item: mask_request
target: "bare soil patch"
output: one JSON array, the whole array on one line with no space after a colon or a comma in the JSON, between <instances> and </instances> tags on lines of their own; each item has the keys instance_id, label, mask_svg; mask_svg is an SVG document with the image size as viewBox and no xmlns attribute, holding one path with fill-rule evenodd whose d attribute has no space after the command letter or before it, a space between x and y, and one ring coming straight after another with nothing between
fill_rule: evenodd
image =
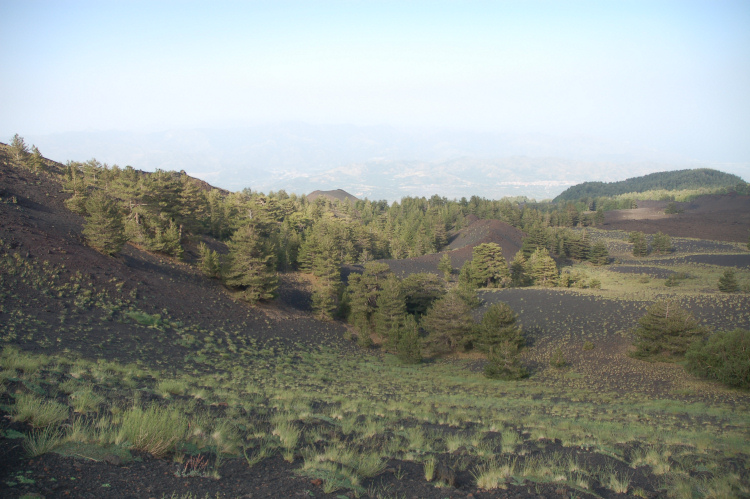
<instances>
[{"instance_id":1,"label":"bare soil patch","mask_svg":"<svg viewBox=\"0 0 750 499\"><path fill-rule=\"evenodd\" d=\"M640 231L651 234L661 231L672 236L738 242L746 242L750 233L750 197L733 194L703 196L689 203L677 203L684 213L668 215L663 212L670 202L664 201L638 201L638 208L630 210L615 210L607 212L601 228L609 230Z\"/></svg>"}]
</instances>

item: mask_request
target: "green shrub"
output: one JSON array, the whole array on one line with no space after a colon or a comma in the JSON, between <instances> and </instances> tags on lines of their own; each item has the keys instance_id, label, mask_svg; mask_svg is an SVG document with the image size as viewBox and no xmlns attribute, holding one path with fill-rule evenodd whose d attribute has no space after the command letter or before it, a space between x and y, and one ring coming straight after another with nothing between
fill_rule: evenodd
<instances>
[{"instance_id":1,"label":"green shrub","mask_svg":"<svg viewBox=\"0 0 750 499\"><path fill-rule=\"evenodd\" d=\"M554 368L559 369L565 368L569 364L565 358L561 348L559 346L552 355L549 362L550 366Z\"/></svg>"},{"instance_id":2,"label":"green shrub","mask_svg":"<svg viewBox=\"0 0 750 499\"><path fill-rule=\"evenodd\" d=\"M719 278L718 283L718 289L722 292L729 293L733 293L739 291L739 285L736 279L734 271L728 269L724 271L723 276Z\"/></svg>"},{"instance_id":3,"label":"green shrub","mask_svg":"<svg viewBox=\"0 0 750 499\"><path fill-rule=\"evenodd\" d=\"M136 407L129 410L124 414L119 436L119 441L128 441L134 449L146 451L157 457L161 457L173 449L177 443L185 437L188 426L186 419L176 410L163 409L156 406L152 406L146 410Z\"/></svg>"},{"instance_id":4,"label":"green shrub","mask_svg":"<svg viewBox=\"0 0 750 499\"><path fill-rule=\"evenodd\" d=\"M488 361L484 368L484 372L485 376L491 379L514 380L522 379L528 376L528 372L526 368L521 365L519 359L519 352L520 348L517 343L507 340L494 346L490 350L487 357Z\"/></svg>"},{"instance_id":5,"label":"green shrub","mask_svg":"<svg viewBox=\"0 0 750 499\"><path fill-rule=\"evenodd\" d=\"M675 202L670 202L665 209L664 213L667 214L678 214L683 212L684 210L678 206Z\"/></svg>"},{"instance_id":6,"label":"green shrub","mask_svg":"<svg viewBox=\"0 0 750 499\"><path fill-rule=\"evenodd\" d=\"M731 387L750 388L750 331L739 329L727 332L716 332L705 341L695 341L686 352L687 370L693 374L704 378L713 379Z\"/></svg>"}]
</instances>

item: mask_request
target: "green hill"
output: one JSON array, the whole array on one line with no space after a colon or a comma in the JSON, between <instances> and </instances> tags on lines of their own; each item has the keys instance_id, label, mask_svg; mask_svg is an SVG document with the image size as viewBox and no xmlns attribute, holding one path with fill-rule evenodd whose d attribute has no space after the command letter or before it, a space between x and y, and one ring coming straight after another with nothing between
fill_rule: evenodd
<instances>
[{"instance_id":1,"label":"green hill","mask_svg":"<svg viewBox=\"0 0 750 499\"><path fill-rule=\"evenodd\" d=\"M636 193L654 190L680 190L704 188L714 188L731 187L745 183L739 176L705 168L674 171L659 172L639 177L630 178L623 181L606 183L602 182L586 182L570 187L555 198L553 202L576 200L587 197L607 197L630 193Z\"/></svg>"}]
</instances>

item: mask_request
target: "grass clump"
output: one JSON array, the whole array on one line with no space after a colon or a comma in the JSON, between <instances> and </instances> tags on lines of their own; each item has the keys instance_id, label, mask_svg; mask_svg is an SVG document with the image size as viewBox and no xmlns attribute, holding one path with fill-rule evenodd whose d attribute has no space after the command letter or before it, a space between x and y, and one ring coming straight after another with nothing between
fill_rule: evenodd
<instances>
[{"instance_id":1,"label":"grass clump","mask_svg":"<svg viewBox=\"0 0 750 499\"><path fill-rule=\"evenodd\" d=\"M157 406L152 406L145 410L135 407L124 413L119 435L119 440L129 442L134 449L149 452L155 457L161 457L173 450L177 443L185 438L188 427L188 423L184 416L174 409L163 409Z\"/></svg>"},{"instance_id":2,"label":"grass clump","mask_svg":"<svg viewBox=\"0 0 750 499\"><path fill-rule=\"evenodd\" d=\"M183 395L187 392L188 388L188 384L184 381L173 379L167 379L160 381L156 388L156 391L166 397L173 395Z\"/></svg>"},{"instance_id":3,"label":"grass clump","mask_svg":"<svg viewBox=\"0 0 750 499\"><path fill-rule=\"evenodd\" d=\"M36 372L42 367L49 363L48 357L43 355L33 355L22 352L17 348L12 346L5 346L0 355L0 367L10 371L20 371L27 374L31 374Z\"/></svg>"},{"instance_id":4,"label":"grass clump","mask_svg":"<svg viewBox=\"0 0 750 499\"><path fill-rule=\"evenodd\" d=\"M496 462L491 462L479 467L476 471L472 473L476 481L477 487L484 490L504 489L508 486L506 484L516 472L516 459L502 465Z\"/></svg>"},{"instance_id":5,"label":"grass clump","mask_svg":"<svg viewBox=\"0 0 750 499\"><path fill-rule=\"evenodd\" d=\"M60 429L50 426L41 430L37 430L24 437L23 446L27 456L31 458L45 454L62 444L64 438L64 434Z\"/></svg>"},{"instance_id":6,"label":"grass clump","mask_svg":"<svg viewBox=\"0 0 750 499\"><path fill-rule=\"evenodd\" d=\"M73 392L70 397L72 406L75 412L82 413L91 412L97 410L99 406L103 404L105 401L104 397L96 394L89 388Z\"/></svg>"},{"instance_id":7,"label":"grass clump","mask_svg":"<svg viewBox=\"0 0 750 499\"><path fill-rule=\"evenodd\" d=\"M47 401L31 394L23 394L18 397L12 409L13 417L13 421L18 421L27 422L36 428L45 428L49 426L56 425L68 419L68 407L55 401Z\"/></svg>"}]
</instances>

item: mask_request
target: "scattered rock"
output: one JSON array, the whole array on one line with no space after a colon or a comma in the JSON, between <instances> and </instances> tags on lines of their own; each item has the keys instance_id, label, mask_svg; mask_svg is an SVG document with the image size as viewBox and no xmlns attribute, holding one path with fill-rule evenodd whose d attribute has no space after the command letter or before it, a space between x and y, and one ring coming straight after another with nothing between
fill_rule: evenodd
<instances>
[{"instance_id":1,"label":"scattered rock","mask_svg":"<svg viewBox=\"0 0 750 499\"><path fill-rule=\"evenodd\" d=\"M441 482L451 487L455 487L456 480L456 476L455 471L446 465L442 463L437 463L435 470L435 477L438 482Z\"/></svg>"},{"instance_id":2,"label":"scattered rock","mask_svg":"<svg viewBox=\"0 0 750 499\"><path fill-rule=\"evenodd\" d=\"M109 464L116 466L121 466L122 464L122 459L120 456L113 454L109 454L103 457L103 461Z\"/></svg>"}]
</instances>

